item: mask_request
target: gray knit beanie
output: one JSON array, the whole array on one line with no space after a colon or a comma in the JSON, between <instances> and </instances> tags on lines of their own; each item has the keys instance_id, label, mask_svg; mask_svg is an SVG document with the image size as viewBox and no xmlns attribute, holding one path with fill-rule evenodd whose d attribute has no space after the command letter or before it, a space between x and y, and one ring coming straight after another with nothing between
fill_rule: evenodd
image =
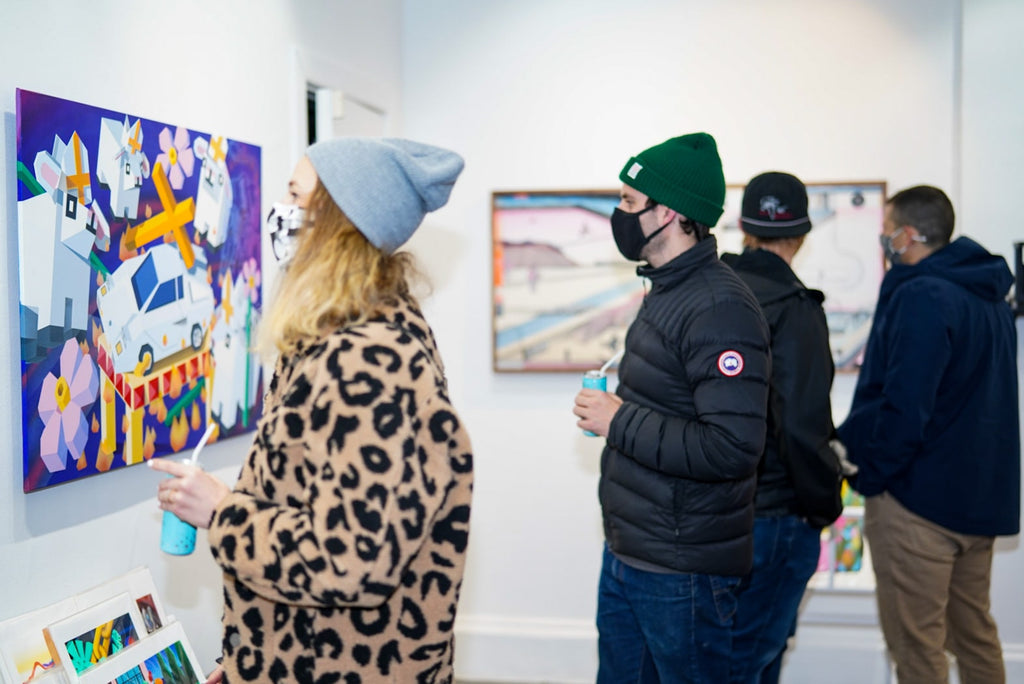
<instances>
[{"instance_id":1,"label":"gray knit beanie","mask_svg":"<svg viewBox=\"0 0 1024 684\"><path fill-rule=\"evenodd\" d=\"M437 147L404 139L384 138L344 137L315 143L305 151L319 178L335 202L368 240L383 252L392 253L408 240L421 223L426 213L438 209L446 203L454 184L464 165L463 159L456 153Z\"/></svg>"}]
</instances>

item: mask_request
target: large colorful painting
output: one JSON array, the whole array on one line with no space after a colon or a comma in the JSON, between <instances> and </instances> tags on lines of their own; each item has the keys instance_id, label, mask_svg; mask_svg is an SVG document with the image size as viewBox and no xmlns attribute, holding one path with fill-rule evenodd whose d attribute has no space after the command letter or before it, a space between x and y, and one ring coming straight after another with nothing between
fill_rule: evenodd
<instances>
[{"instance_id":1,"label":"large colorful painting","mask_svg":"<svg viewBox=\"0 0 1024 684\"><path fill-rule=\"evenodd\" d=\"M212 421L216 422L215 439L250 431L262 409L262 374L253 342L261 307L260 148L224 137L19 89L17 93L17 158L21 352L22 362L24 491L28 492L192 448Z\"/></svg>"},{"instance_id":2,"label":"large colorful painting","mask_svg":"<svg viewBox=\"0 0 1024 684\"><path fill-rule=\"evenodd\" d=\"M493 300L493 366L495 371L581 371L598 368L621 350L627 330L641 304L646 283L636 275L636 264L620 257L612 237L608 220L619 201L619 190L496 192L492 194ZM831 183L808 183L809 214L814 226L794 262L793 269L808 287L824 290L832 351L837 370L857 370L866 340L883 271L883 261L877 237L881 227L887 185L882 181ZM742 233L737 225L744 185L728 185L724 213L714 230L720 252L742 251Z\"/></svg>"}]
</instances>

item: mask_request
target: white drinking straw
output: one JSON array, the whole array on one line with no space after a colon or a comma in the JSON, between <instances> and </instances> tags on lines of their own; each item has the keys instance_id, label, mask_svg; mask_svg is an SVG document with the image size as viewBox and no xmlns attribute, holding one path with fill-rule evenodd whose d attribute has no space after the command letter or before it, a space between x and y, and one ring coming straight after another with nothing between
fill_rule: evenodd
<instances>
[{"instance_id":1,"label":"white drinking straw","mask_svg":"<svg viewBox=\"0 0 1024 684\"><path fill-rule=\"evenodd\" d=\"M209 439L216 426L216 422L210 421L210 422L203 436L192 452L191 458L189 461L189 465L198 465L198 458L201 451Z\"/></svg>"},{"instance_id":2,"label":"white drinking straw","mask_svg":"<svg viewBox=\"0 0 1024 684\"><path fill-rule=\"evenodd\" d=\"M624 346L600 368L600 372L603 376L608 368L620 359L624 352Z\"/></svg>"}]
</instances>

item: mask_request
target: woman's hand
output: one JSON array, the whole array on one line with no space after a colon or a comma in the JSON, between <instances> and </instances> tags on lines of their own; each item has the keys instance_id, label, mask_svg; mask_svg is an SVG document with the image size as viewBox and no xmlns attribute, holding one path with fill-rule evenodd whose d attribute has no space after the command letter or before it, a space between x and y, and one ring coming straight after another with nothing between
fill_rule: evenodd
<instances>
[{"instance_id":1,"label":"woman's hand","mask_svg":"<svg viewBox=\"0 0 1024 684\"><path fill-rule=\"evenodd\" d=\"M217 478L205 472L197 466L183 464L165 459L152 459L147 463L154 470L174 476L161 481L158 488L158 500L160 508L173 513L182 520L198 528L208 528L213 512L221 500L230 493L230 488Z\"/></svg>"},{"instance_id":2,"label":"woman's hand","mask_svg":"<svg viewBox=\"0 0 1024 684\"><path fill-rule=\"evenodd\" d=\"M223 667L219 665L209 676L206 680L204 684L219 684L223 679Z\"/></svg>"}]
</instances>

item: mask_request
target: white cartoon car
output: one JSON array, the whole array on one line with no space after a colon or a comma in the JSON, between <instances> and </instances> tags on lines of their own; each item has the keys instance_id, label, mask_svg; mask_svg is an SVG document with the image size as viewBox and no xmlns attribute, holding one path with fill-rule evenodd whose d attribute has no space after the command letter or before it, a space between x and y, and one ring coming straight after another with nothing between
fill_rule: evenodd
<instances>
[{"instance_id":1,"label":"white cartoon car","mask_svg":"<svg viewBox=\"0 0 1024 684\"><path fill-rule=\"evenodd\" d=\"M192 268L187 270L176 243L165 243L153 247L144 254L124 261L100 287L97 293L97 306L117 372L146 374L160 361L189 347L196 350L201 349L212 318L214 303L212 288L206 278L207 258L202 248L195 246L195 261Z\"/></svg>"}]
</instances>

